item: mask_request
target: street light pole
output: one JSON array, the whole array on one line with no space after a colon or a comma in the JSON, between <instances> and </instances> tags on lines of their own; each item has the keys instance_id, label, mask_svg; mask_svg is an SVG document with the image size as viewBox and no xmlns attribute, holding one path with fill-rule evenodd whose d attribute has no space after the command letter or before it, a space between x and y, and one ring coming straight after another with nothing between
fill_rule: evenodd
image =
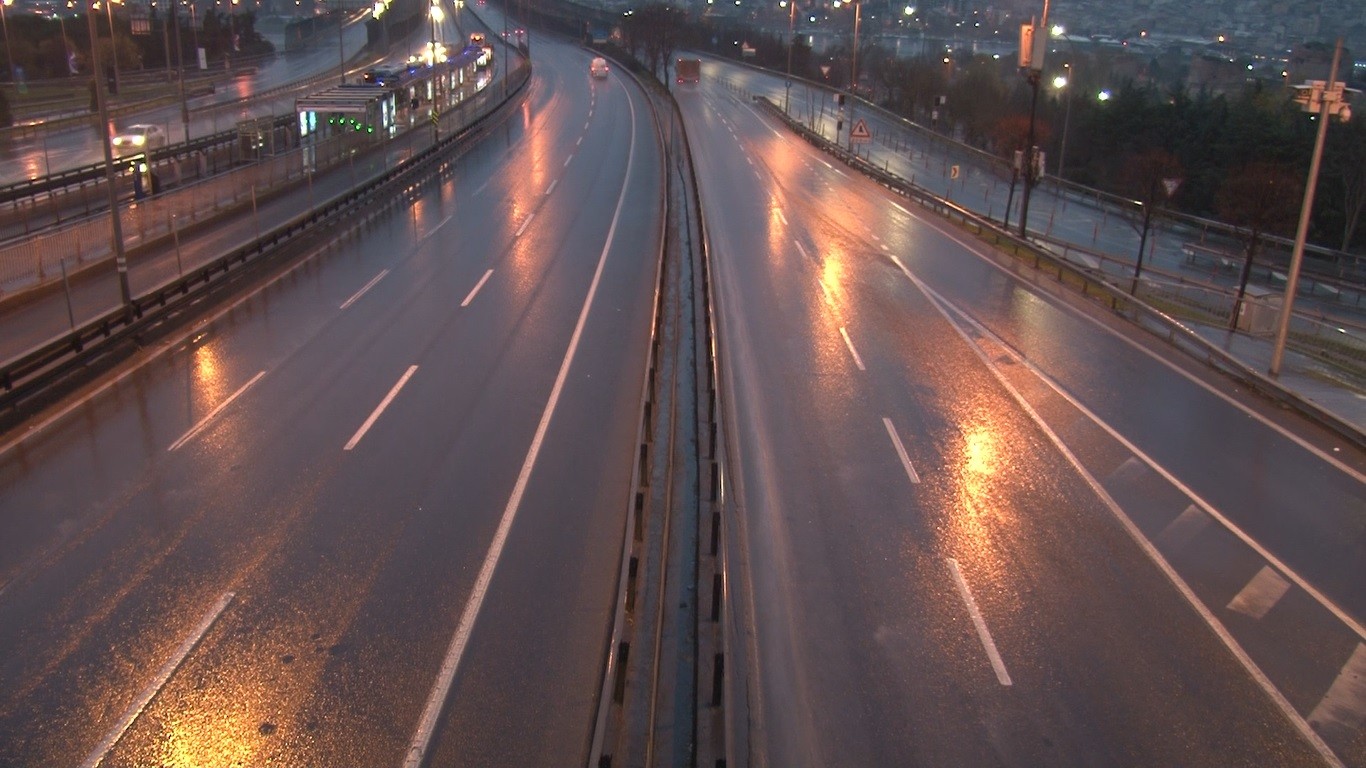
<instances>
[{"instance_id":1,"label":"street light pole","mask_svg":"<svg viewBox=\"0 0 1366 768\"><path fill-rule=\"evenodd\" d=\"M854 0L855 16L853 42L853 49L851 59L851 76L850 85L851 97L849 101L849 121L850 129L848 139L849 143L848 147L850 152L854 152L854 114L857 98L857 81L858 77L857 64L861 18L861 0Z\"/></svg>"},{"instance_id":2,"label":"street light pole","mask_svg":"<svg viewBox=\"0 0 1366 768\"><path fill-rule=\"evenodd\" d=\"M86 7L86 15L91 45L92 72L94 80L97 110L99 119L99 133L105 161L105 179L108 195L111 229L111 249L114 254L122 302L127 316L132 307L127 261L124 246L119 211L114 160L110 140L108 111L100 61L94 50L97 39L93 8Z\"/></svg>"},{"instance_id":3,"label":"street light pole","mask_svg":"<svg viewBox=\"0 0 1366 768\"><path fill-rule=\"evenodd\" d=\"M344 27L345 15L342 0L338 0L337 11L338 21L339 61L339 66L340 80L341 84L345 84L345 71L344 34Z\"/></svg>"},{"instance_id":4,"label":"street light pole","mask_svg":"<svg viewBox=\"0 0 1366 768\"><path fill-rule=\"evenodd\" d=\"M429 14L431 22L430 63L432 69L430 85L431 89L431 116L433 140L434 147L439 141L439 123L440 113L439 86L440 82L437 64L437 24L443 17L443 12L439 4L439 0L431 0Z\"/></svg>"},{"instance_id":5,"label":"street light pole","mask_svg":"<svg viewBox=\"0 0 1366 768\"><path fill-rule=\"evenodd\" d=\"M1059 179L1063 179L1065 163L1065 155L1070 117L1070 109L1076 84L1071 81L1075 79L1075 68L1070 64L1063 65L1069 69L1070 76L1055 78L1054 84L1061 89L1066 89L1066 97L1065 114L1059 154L1057 173Z\"/></svg>"},{"instance_id":6,"label":"street light pole","mask_svg":"<svg viewBox=\"0 0 1366 768\"><path fill-rule=\"evenodd\" d=\"M18 84L17 72L15 67L10 43L7 20L6 10L15 0L3 0L0 4L0 24L3 24L4 41L7 55L9 69L12 83Z\"/></svg>"},{"instance_id":7,"label":"street light pole","mask_svg":"<svg viewBox=\"0 0 1366 768\"><path fill-rule=\"evenodd\" d=\"M200 47L198 37L197 21L195 0L189 0L188 4L190 10L192 39L195 52L195 60L196 68L200 68L199 62L200 60Z\"/></svg>"},{"instance_id":8,"label":"street light pole","mask_svg":"<svg viewBox=\"0 0 1366 768\"><path fill-rule=\"evenodd\" d=\"M59 24L63 40L63 48L66 59L69 77L75 74L72 64L72 54L69 39L65 30L64 15L59 12L58 15Z\"/></svg>"},{"instance_id":9,"label":"street light pole","mask_svg":"<svg viewBox=\"0 0 1366 768\"><path fill-rule=\"evenodd\" d=\"M113 67L114 85L113 92L118 93L120 89L120 73L118 61L118 49L116 36L112 14L112 7L115 0L101 0L104 2L107 14L108 25L111 33L111 56L113 63ZM94 47L92 43L92 52Z\"/></svg>"},{"instance_id":10,"label":"street light pole","mask_svg":"<svg viewBox=\"0 0 1366 768\"><path fill-rule=\"evenodd\" d=\"M1021 57L1026 69L1026 77L1031 89L1031 106L1027 140L1025 150L1024 185L1021 203L1019 230L1020 237L1027 237L1027 218L1032 189L1036 181L1036 120L1039 85L1042 73L1046 48L1047 22L1049 0L1044 0L1043 14L1037 26L1032 25L1029 52L1021 51Z\"/></svg>"},{"instance_id":11,"label":"street light pole","mask_svg":"<svg viewBox=\"0 0 1366 768\"><path fill-rule=\"evenodd\" d=\"M796 0L785 0L789 7L789 27L785 91L784 110L785 114L789 113L790 91L792 84L792 68L794 41L795 19Z\"/></svg>"},{"instance_id":12,"label":"street light pole","mask_svg":"<svg viewBox=\"0 0 1366 768\"><path fill-rule=\"evenodd\" d=\"M1345 106L1342 91L1343 84L1337 81L1337 72L1340 64L1343 42L1340 36L1337 41L1326 86L1315 103L1316 89L1312 89L1305 105L1306 110L1317 108L1319 124L1308 177L1305 189L1287 281L1285 294L1281 305L1276 337L1268 373L1274 377L1278 376L1283 358L1307 237L1307 230L1311 216L1329 118L1334 115L1341 115L1341 111Z\"/></svg>"}]
</instances>

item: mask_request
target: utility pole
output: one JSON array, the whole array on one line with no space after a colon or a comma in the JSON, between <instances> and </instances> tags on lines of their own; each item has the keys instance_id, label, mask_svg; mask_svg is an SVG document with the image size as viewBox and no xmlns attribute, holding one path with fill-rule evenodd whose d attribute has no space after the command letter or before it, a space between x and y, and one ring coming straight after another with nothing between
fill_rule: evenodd
<instances>
[{"instance_id":1,"label":"utility pole","mask_svg":"<svg viewBox=\"0 0 1366 768\"><path fill-rule=\"evenodd\" d=\"M854 114L857 98L857 89L858 77L857 62L859 42L859 36L861 17L861 0L854 0L855 16L854 26L853 47L851 59L851 79L850 84L851 98L849 102L849 123L851 127L849 135L849 152L854 153L853 127L855 123Z\"/></svg>"},{"instance_id":2,"label":"utility pole","mask_svg":"<svg viewBox=\"0 0 1366 768\"><path fill-rule=\"evenodd\" d=\"M1024 180L1019 227L1020 238L1027 237L1027 218L1032 189L1037 180L1038 169L1036 139L1036 122L1039 85L1042 74L1047 43L1047 23L1049 0L1044 0L1043 14L1037 25L1033 23L1022 25L1019 63L1031 88L1031 104L1023 170Z\"/></svg>"},{"instance_id":3,"label":"utility pole","mask_svg":"<svg viewBox=\"0 0 1366 768\"><path fill-rule=\"evenodd\" d=\"M1283 359L1306 243L1308 226L1310 221L1329 119L1336 115L1342 122L1350 119L1350 109L1345 101L1344 84L1336 79L1344 41L1339 36L1327 81L1312 81L1305 86L1297 86L1296 100L1306 112L1317 112L1319 124L1303 199L1286 287L1280 310L1276 338L1268 373L1274 377L1278 376Z\"/></svg>"},{"instance_id":4,"label":"utility pole","mask_svg":"<svg viewBox=\"0 0 1366 768\"><path fill-rule=\"evenodd\" d=\"M175 12L176 4L181 0L170 0L170 8L169 21L174 23L175 31L176 59L177 77L179 85L179 90L184 139L187 143L190 138L188 104L186 89L185 74L183 63L183 43L178 19Z\"/></svg>"},{"instance_id":5,"label":"utility pole","mask_svg":"<svg viewBox=\"0 0 1366 768\"><path fill-rule=\"evenodd\" d=\"M105 160L105 179L108 195L111 230L111 249L114 254L122 302L126 319L131 319L132 304L127 262L123 241L119 211L115 167L109 133L109 118L100 60L94 51L97 40L93 8L86 6L86 15L91 46L91 57L99 124L99 136Z\"/></svg>"},{"instance_id":6,"label":"utility pole","mask_svg":"<svg viewBox=\"0 0 1366 768\"><path fill-rule=\"evenodd\" d=\"M796 0L786 0L789 7L789 29L785 89L784 112L788 115L790 98L790 92L792 84L792 69L794 40L795 18Z\"/></svg>"}]
</instances>

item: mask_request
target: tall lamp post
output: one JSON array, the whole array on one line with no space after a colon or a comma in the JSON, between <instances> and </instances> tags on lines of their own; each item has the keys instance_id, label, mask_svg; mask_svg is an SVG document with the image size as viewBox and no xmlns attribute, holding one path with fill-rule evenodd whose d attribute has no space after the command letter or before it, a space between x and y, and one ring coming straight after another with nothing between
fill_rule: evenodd
<instances>
[{"instance_id":1,"label":"tall lamp post","mask_svg":"<svg viewBox=\"0 0 1366 768\"><path fill-rule=\"evenodd\" d=\"M345 84L346 69L345 64L344 39L345 14L342 0L338 0L337 8L338 22L339 63L340 83Z\"/></svg>"},{"instance_id":2,"label":"tall lamp post","mask_svg":"<svg viewBox=\"0 0 1366 768\"><path fill-rule=\"evenodd\" d=\"M72 62L72 53L69 39L66 32L63 13L58 12L57 17L61 32L63 43L63 49L66 58L68 70L68 76L72 76L75 74ZM67 9L71 8L70 2L68 2Z\"/></svg>"},{"instance_id":3,"label":"tall lamp post","mask_svg":"<svg viewBox=\"0 0 1366 768\"><path fill-rule=\"evenodd\" d=\"M11 81L17 85L18 80L17 71L15 67L10 43L7 20L5 9L12 5L15 0L3 0L0 4L0 22L3 26L4 42L6 50L9 70L11 77Z\"/></svg>"},{"instance_id":4,"label":"tall lamp post","mask_svg":"<svg viewBox=\"0 0 1366 768\"><path fill-rule=\"evenodd\" d=\"M1046 48L1049 0L1044 0L1043 14L1037 25L1033 23L1022 25L1019 64L1031 88L1031 106L1023 169L1024 183L1020 212L1019 233L1022 238L1027 236L1028 211L1032 189L1038 176L1036 137L1036 122L1038 95Z\"/></svg>"},{"instance_id":5,"label":"tall lamp post","mask_svg":"<svg viewBox=\"0 0 1366 768\"><path fill-rule=\"evenodd\" d=\"M175 34L176 64L176 73L181 106L181 114L183 127L184 139L187 143L190 138L190 132L188 102L186 90L185 74L183 64L183 42L178 17L176 13L177 0L171 0L169 6L168 23L174 24Z\"/></svg>"},{"instance_id":6,"label":"tall lamp post","mask_svg":"<svg viewBox=\"0 0 1366 768\"><path fill-rule=\"evenodd\" d=\"M439 90L439 72L437 68L437 32L438 24L444 19L444 12L439 4L439 0L432 0L429 13L431 21L431 29L430 52L432 72L431 87L431 116L433 139L433 146L439 142L439 123L440 113Z\"/></svg>"},{"instance_id":7,"label":"tall lamp post","mask_svg":"<svg viewBox=\"0 0 1366 768\"><path fill-rule=\"evenodd\" d=\"M1333 115L1344 121L1350 119L1351 113L1344 97L1344 83L1337 80L1337 72L1340 64L1343 42L1340 36L1337 41L1327 82L1313 80L1305 86L1297 86L1298 92L1295 98L1306 112L1317 112L1319 124L1301 209L1286 287L1280 311L1276 337L1269 369L1270 376L1278 376L1283 358L1307 237L1307 230L1312 211L1315 191L1329 119Z\"/></svg>"},{"instance_id":8,"label":"tall lamp post","mask_svg":"<svg viewBox=\"0 0 1366 768\"><path fill-rule=\"evenodd\" d=\"M857 89L858 77L857 62L859 43L859 36L861 20L861 0L853 0L855 12L853 43L853 49L851 57L851 72L850 85L851 97L849 101L849 122L851 126L849 136L849 152L854 152L853 128L854 124L854 111L857 99Z\"/></svg>"},{"instance_id":9,"label":"tall lamp post","mask_svg":"<svg viewBox=\"0 0 1366 768\"><path fill-rule=\"evenodd\" d=\"M1068 76L1060 75L1053 79L1053 86L1060 91L1066 89L1066 99L1063 129L1059 151L1059 157L1056 173L1060 180L1063 176L1068 132L1070 120L1070 112L1073 88ZM1064 66L1070 68L1070 63Z\"/></svg>"},{"instance_id":10,"label":"tall lamp post","mask_svg":"<svg viewBox=\"0 0 1366 768\"><path fill-rule=\"evenodd\" d=\"M111 56L113 64L113 93L119 93L121 80L118 60L118 50L117 41L112 14L112 7L115 0L101 0L105 6L108 23L111 35ZM92 43L92 54L94 48Z\"/></svg>"},{"instance_id":11,"label":"tall lamp post","mask_svg":"<svg viewBox=\"0 0 1366 768\"><path fill-rule=\"evenodd\" d=\"M87 7L86 16L91 46L91 58L98 116L100 139L105 161L105 179L108 195L111 230L111 249L114 254L122 302L126 314L130 312L132 305L127 263L122 234L118 203L115 167L108 127L109 123L108 110L103 80L100 59L95 53L95 44L97 40L93 9Z\"/></svg>"},{"instance_id":12,"label":"tall lamp post","mask_svg":"<svg viewBox=\"0 0 1366 768\"><path fill-rule=\"evenodd\" d=\"M794 40L796 0L781 0L789 9L789 28L786 75L784 109L785 114L789 113L790 92L792 84L792 71Z\"/></svg>"}]
</instances>

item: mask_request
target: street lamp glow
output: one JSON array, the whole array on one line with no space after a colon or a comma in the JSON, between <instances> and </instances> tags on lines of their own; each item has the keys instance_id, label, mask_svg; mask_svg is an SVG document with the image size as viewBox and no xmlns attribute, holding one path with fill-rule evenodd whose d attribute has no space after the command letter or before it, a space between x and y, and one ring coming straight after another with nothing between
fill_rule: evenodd
<instances>
[{"instance_id":1,"label":"street lamp glow","mask_svg":"<svg viewBox=\"0 0 1366 768\"><path fill-rule=\"evenodd\" d=\"M1063 75L1058 75L1053 78L1052 83L1056 89L1062 89L1067 85L1068 81L1067 77Z\"/></svg>"},{"instance_id":2,"label":"street lamp glow","mask_svg":"<svg viewBox=\"0 0 1366 768\"><path fill-rule=\"evenodd\" d=\"M913 6L907 5L903 10L903 14L908 17L914 15L917 9Z\"/></svg>"},{"instance_id":3,"label":"street lamp glow","mask_svg":"<svg viewBox=\"0 0 1366 768\"><path fill-rule=\"evenodd\" d=\"M444 19L444 12L439 5L433 4L431 7L431 17L434 22L440 24Z\"/></svg>"},{"instance_id":4,"label":"street lamp glow","mask_svg":"<svg viewBox=\"0 0 1366 768\"><path fill-rule=\"evenodd\" d=\"M1063 37L1066 33L1066 29L1063 25L1057 24L1059 25L1053 25L1050 30L1051 36L1057 38Z\"/></svg>"},{"instance_id":5,"label":"street lamp glow","mask_svg":"<svg viewBox=\"0 0 1366 768\"><path fill-rule=\"evenodd\" d=\"M1098 93L1097 97L1099 101L1105 102L1109 101L1112 97L1112 93L1108 90L1102 90Z\"/></svg>"}]
</instances>

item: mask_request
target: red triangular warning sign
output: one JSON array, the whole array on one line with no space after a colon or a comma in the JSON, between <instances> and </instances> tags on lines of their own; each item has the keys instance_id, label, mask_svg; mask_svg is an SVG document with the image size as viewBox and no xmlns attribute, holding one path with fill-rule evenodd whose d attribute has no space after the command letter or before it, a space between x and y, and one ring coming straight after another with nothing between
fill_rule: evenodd
<instances>
[{"instance_id":1,"label":"red triangular warning sign","mask_svg":"<svg viewBox=\"0 0 1366 768\"><path fill-rule=\"evenodd\" d=\"M863 118L858 118L851 131L851 137L854 139L871 139L871 134Z\"/></svg>"}]
</instances>

